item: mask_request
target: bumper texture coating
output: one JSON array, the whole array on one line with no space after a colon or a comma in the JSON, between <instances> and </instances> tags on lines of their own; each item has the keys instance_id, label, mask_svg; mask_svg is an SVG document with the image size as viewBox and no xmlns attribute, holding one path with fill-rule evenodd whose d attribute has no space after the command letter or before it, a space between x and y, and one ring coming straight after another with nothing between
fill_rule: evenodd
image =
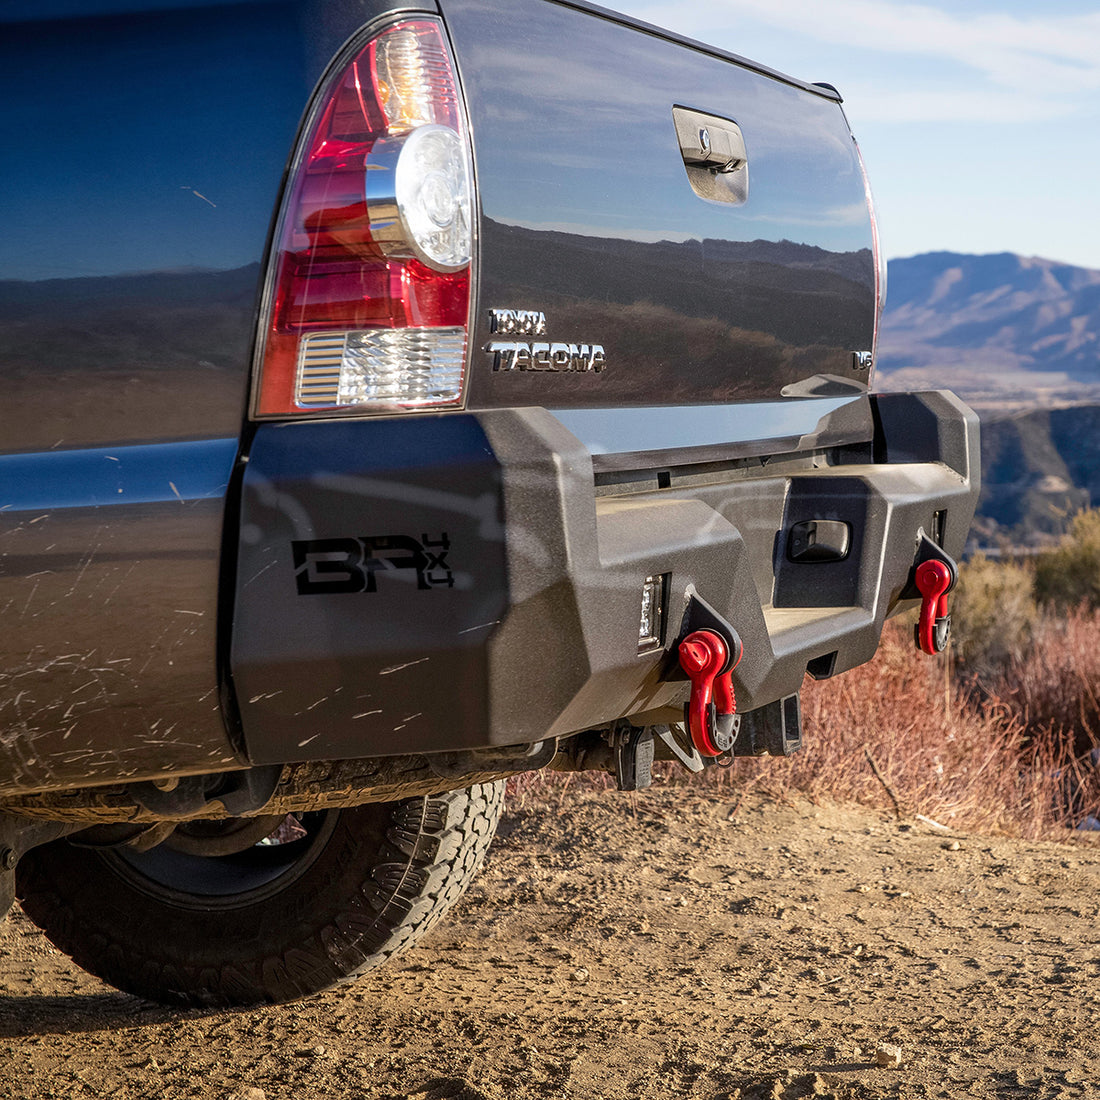
<instances>
[{"instance_id":1,"label":"bumper texture coating","mask_svg":"<svg viewBox=\"0 0 1100 1100\"><path fill-rule=\"evenodd\" d=\"M259 427L245 471L230 665L248 753L255 764L441 751L523 743L568 734L630 716L672 717L687 699L687 681L670 677L671 657L690 594L697 593L738 629L746 651L734 677L739 710L751 710L797 692L806 672L827 677L871 658L886 617L900 606L921 532L934 536L955 557L963 548L979 489L977 419L949 393L871 397L876 436L865 444L755 460L646 471L635 477L600 478L588 451L545 409L521 409L380 421L307 422ZM851 536L846 556L835 560L794 562L787 552L790 530L800 523L825 520L846 524ZM639 655L638 635L643 583L656 574L667 576L664 648Z\"/></svg>"}]
</instances>

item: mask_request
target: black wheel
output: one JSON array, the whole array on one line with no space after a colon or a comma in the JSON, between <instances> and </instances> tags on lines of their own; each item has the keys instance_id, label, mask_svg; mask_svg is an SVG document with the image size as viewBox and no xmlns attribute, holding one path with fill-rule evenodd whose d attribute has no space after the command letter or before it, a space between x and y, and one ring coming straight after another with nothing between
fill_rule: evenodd
<instances>
[{"instance_id":1,"label":"black wheel","mask_svg":"<svg viewBox=\"0 0 1100 1100\"><path fill-rule=\"evenodd\" d=\"M227 855L196 855L219 829L207 824L191 826L175 846L165 843L143 853L130 848L90 849L62 840L26 853L17 868L17 893L24 910L56 946L84 968L120 989L164 1003L199 1005L251 1004L284 1001L310 995L376 967L426 933L462 894L486 855L503 805L503 783L492 783L432 796L299 815L256 844L254 835L240 829L249 846Z\"/></svg>"}]
</instances>

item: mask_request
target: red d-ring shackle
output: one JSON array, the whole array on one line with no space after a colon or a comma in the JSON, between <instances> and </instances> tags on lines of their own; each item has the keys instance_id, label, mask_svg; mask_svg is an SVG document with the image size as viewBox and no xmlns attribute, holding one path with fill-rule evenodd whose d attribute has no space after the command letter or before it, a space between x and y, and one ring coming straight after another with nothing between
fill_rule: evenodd
<instances>
[{"instance_id":1,"label":"red d-ring shackle","mask_svg":"<svg viewBox=\"0 0 1100 1100\"><path fill-rule=\"evenodd\" d=\"M947 595L954 582L954 574L945 562L937 560L926 560L916 567L914 582L922 597L922 601L917 631L917 641L922 652L932 655L942 652L946 647L950 626Z\"/></svg>"},{"instance_id":2,"label":"red d-ring shackle","mask_svg":"<svg viewBox=\"0 0 1100 1100\"><path fill-rule=\"evenodd\" d=\"M678 646L679 664L692 683L688 711L688 724L693 744L701 755L715 757L729 750L732 744L732 719L737 709L732 682L732 672L740 660L742 653L739 646L735 658L731 663L729 649L723 638L712 630L700 629L689 634Z\"/></svg>"}]
</instances>

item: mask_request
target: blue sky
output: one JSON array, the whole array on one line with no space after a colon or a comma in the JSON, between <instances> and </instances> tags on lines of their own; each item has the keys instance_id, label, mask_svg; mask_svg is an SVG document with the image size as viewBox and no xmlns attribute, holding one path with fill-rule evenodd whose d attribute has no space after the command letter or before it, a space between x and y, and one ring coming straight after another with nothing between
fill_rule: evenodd
<instances>
[{"instance_id":1,"label":"blue sky","mask_svg":"<svg viewBox=\"0 0 1100 1100\"><path fill-rule=\"evenodd\" d=\"M921 0L604 0L619 11L705 41L808 81L829 81L843 93L848 118L864 153L876 199L884 249L890 258L941 249L975 253L1011 251L1100 269L1100 5L1096 0Z\"/></svg>"}]
</instances>

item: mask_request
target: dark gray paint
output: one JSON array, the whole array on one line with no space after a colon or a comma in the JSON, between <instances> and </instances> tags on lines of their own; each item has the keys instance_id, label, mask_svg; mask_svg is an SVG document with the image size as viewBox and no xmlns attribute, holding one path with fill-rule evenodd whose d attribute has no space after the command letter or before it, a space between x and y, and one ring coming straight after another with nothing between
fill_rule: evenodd
<instances>
[{"instance_id":1,"label":"dark gray paint","mask_svg":"<svg viewBox=\"0 0 1100 1100\"><path fill-rule=\"evenodd\" d=\"M0 140L6 153L0 195L7 222L0 253L0 610L0 791L86 784L243 766L241 749L222 717L218 669L219 590L227 493L244 418L262 263L287 161L312 90L344 42L387 5L361 0L182 5L48 1L0 6Z\"/></svg>"},{"instance_id":2,"label":"dark gray paint","mask_svg":"<svg viewBox=\"0 0 1100 1100\"><path fill-rule=\"evenodd\" d=\"M479 303L474 334L469 406L599 407L782 399L784 390L824 374L861 386L867 378L852 371L851 352L871 349L874 285L870 222L854 144L839 104L829 96L741 66L730 59L565 5L533 0L447 0L441 5L456 49L470 114L481 208ZM748 201L740 206L704 201L690 186L673 117L678 104L738 122L748 151L751 186ZM550 340L603 344L608 365L602 373L549 375L532 372L492 372L487 311L493 308L538 309L547 316Z\"/></svg>"}]
</instances>

